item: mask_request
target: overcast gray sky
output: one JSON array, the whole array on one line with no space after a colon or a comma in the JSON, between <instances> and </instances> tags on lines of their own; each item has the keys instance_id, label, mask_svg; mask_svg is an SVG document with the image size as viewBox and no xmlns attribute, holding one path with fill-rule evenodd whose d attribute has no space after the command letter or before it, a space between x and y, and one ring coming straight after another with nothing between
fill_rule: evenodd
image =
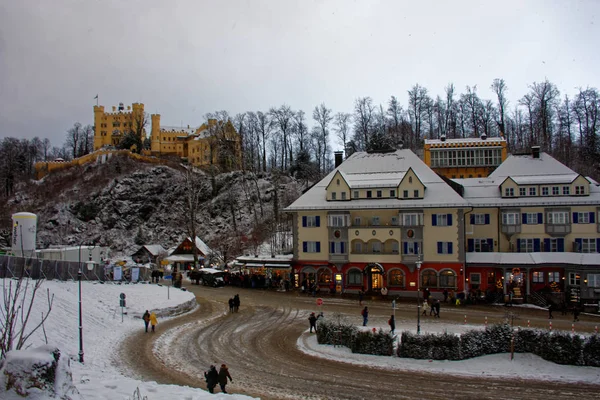
<instances>
[{"instance_id":1,"label":"overcast gray sky","mask_svg":"<svg viewBox=\"0 0 600 400\"><path fill-rule=\"evenodd\" d=\"M407 107L407 91L416 83L426 87L432 96L443 95L444 86L453 81L459 94L469 85L477 85L481 98L493 98L489 87L495 77L506 80L511 107L527 92L529 84L549 78L563 94L574 94L579 86L598 87L600 60L599 0L447 1L270 1L40 0L0 0L0 137L49 138L53 145L63 145L66 130L76 122L93 124L94 95L106 106L144 102L149 113L160 113L162 125L200 125L205 113L225 109L232 115L239 112L263 110L286 103L311 115L314 107L322 102L335 111L351 112L355 98L370 95L376 104L386 103L393 94Z\"/></svg>"}]
</instances>

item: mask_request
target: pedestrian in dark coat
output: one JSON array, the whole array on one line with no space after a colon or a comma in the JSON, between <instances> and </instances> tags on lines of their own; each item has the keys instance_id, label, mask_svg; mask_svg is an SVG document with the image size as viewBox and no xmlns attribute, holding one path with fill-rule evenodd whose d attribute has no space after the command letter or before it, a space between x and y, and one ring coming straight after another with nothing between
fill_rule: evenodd
<instances>
[{"instance_id":1,"label":"pedestrian in dark coat","mask_svg":"<svg viewBox=\"0 0 600 400\"><path fill-rule=\"evenodd\" d=\"M204 372L205 379L207 384L207 388L210 393L214 393L214 388L217 384L219 381L219 374L216 369L215 365L210 365L208 372Z\"/></svg>"},{"instance_id":2,"label":"pedestrian in dark coat","mask_svg":"<svg viewBox=\"0 0 600 400\"><path fill-rule=\"evenodd\" d=\"M239 311L240 303L240 299L238 294L236 294L233 299L234 301L234 312L238 312Z\"/></svg>"},{"instance_id":3,"label":"pedestrian in dark coat","mask_svg":"<svg viewBox=\"0 0 600 400\"><path fill-rule=\"evenodd\" d=\"M573 309L573 315L574 317L573 322L579 321L578 317L581 311L578 305L575 305Z\"/></svg>"},{"instance_id":4,"label":"pedestrian in dark coat","mask_svg":"<svg viewBox=\"0 0 600 400\"><path fill-rule=\"evenodd\" d=\"M146 334L148 332L148 328L150 320L150 314L148 310L147 309L143 315L143 319L145 326L145 330Z\"/></svg>"},{"instance_id":5,"label":"pedestrian in dark coat","mask_svg":"<svg viewBox=\"0 0 600 400\"><path fill-rule=\"evenodd\" d=\"M367 326L368 320L368 307L365 306L363 310L362 309L361 314L363 318L363 326Z\"/></svg>"},{"instance_id":6,"label":"pedestrian in dark coat","mask_svg":"<svg viewBox=\"0 0 600 400\"><path fill-rule=\"evenodd\" d=\"M359 299L359 305L361 305L362 307L363 295L363 291L361 290L360 289L358 293Z\"/></svg>"},{"instance_id":7,"label":"pedestrian in dark coat","mask_svg":"<svg viewBox=\"0 0 600 400\"><path fill-rule=\"evenodd\" d=\"M227 381L228 377L232 383L232 379L227 367L226 364L222 364L220 369L218 373L218 380L221 390L223 393L227 393L226 389Z\"/></svg>"},{"instance_id":8,"label":"pedestrian in dark coat","mask_svg":"<svg viewBox=\"0 0 600 400\"><path fill-rule=\"evenodd\" d=\"M552 314L555 308L555 307L554 303L550 303L549 307L548 308L548 319L553 319L553 314Z\"/></svg>"},{"instance_id":9,"label":"pedestrian in dark coat","mask_svg":"<svg viewBox=\"0 0 600 400\"><path fill-rule=\"evenodd\" d=\"M310 324L310 332L311 334L314 327L315 333L317 332L316 323L317 319L314 312L312 312L308 319Z\"/></svg>"},{"instance_id":10,"label":"pedestrian in dark coat","mask_svg":"<svg viewBox=\"0 0 600 400\"><path fill-rule=\"evenodd\" d=\"M234 311L234 298L230 298L228 302L229 306L229 309L232 314Z\"/></svg>"},{"instance_id":11,"label":"pedestrian in dark coat","mask_svg":"<svg viewBox=\"0 0 600 400\"><path fill-rule=\"evenodd\" d=\"M438 300L437 298L433 304L432 303L432 308L434 312L434 316L440 318L440 306L441 306L439 298Z\"/></svg>"},{"instance_id":12,"label":"pedestrian in dark coat","mask_svg":"<svg viewBox=\"0 0 600 400\"><path fill-rule=\"evenodd\" d=\"M394 315L391 315L390 320L389 318L388 323L389 325L391 330L390 333L393 334L394 334L395 328L395 319Z\"/></svg>"},{"instance_id":13,"label":"pedestrian in dark coat","mask_svg":"<svg viewBox=\"0 0 600 400\"><path fill-rule=\"evenodd\" d=\"M448 289L444 289L443 292L444 299L444 303L447 303L448 301L449 294Z\"/></svg>"}]
</instances>

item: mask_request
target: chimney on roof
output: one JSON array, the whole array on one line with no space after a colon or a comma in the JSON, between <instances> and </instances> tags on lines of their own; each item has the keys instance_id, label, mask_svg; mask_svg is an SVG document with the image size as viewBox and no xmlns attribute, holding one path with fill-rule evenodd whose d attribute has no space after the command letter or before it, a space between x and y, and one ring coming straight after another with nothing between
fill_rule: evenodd
<instances>
[{"instance_id":1,"label":"chimney on roof","mask_svg":"<svg viewBox=\"0 0 600 400\"><path fill-rule=\"evenodd\" d=\"M440 136L440 139L443 143L446 139L446 136L447 135L443 134Z\"/></svg>"},{"instance_id":2,"label":"chimney on roof","mask_svg":"<svg viewBox=\"0 0 600 400\"><path fill-rule=\"evenodd\" d=\"M486 140L487 138L487 136L484 132L481 136L481 140Z\"/></svg>"},{"instance_id":3,"label":"chimney on roof","mask_svg":"<svg viewBox=\"0 0 600 400\"><path fill-rule=\"evenodd\" d=\"M334 151L335 168L339 167L343 161L343 151L336 151L335 153Z\"/></svg>"},{"instance_id":4,"label":"chimney on roof","mask_svg":"<svg viewBox=\"0 0 600 400\"><path fill-rule=\"evenodd\" d=\"M532 157L535 159L539 159L540 157L540 146L532 146Z\"/></svg>"}]
</instances>

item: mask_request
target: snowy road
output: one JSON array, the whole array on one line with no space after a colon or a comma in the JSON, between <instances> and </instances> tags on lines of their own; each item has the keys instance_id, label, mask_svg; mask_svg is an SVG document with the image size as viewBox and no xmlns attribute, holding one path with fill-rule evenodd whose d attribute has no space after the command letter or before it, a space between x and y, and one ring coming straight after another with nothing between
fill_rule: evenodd
<instances>
[{"instance_id":1,"label":"snowy road","mask_svg":"<svg viewBox=\"0 0 600 400\"><path fill-rule=\"evenodd\" d=\"M545 399L597 399L600 386L580 383L554 382L517 379L496 379L452 376L436 373L402 371L354 365L308 355L299 350L296 342L307 338L307 314L316 309L313 298L289 294L232 288L215 289L203 287L187 286L198 295L199 308L192 313L160 324L156 335L140 333L124 340L119 363L128 371L139 379L205 388L203 373L209 364L228 364L234 380L228 387L228 391L268 399L370 399L374 398L413 399ZM345 313L359 321L358 307L353 300L326 299L326 315L336 312ZM371 321L384 325L390 311L383 303L369 303ZM243 303L238 314L228 314L227 299L239 292ZM478 311L461 309L460 313L450 310L441 316L446 319L455 319L458 324L465 312L473 319ZM485 313L491 314L490 323L503 319L504 311L501 307ZM538 312L519 316L532 320L532 324L544 322L544 316ZM401 303L396 317L412 315L414 308ZM567 319L555 323L567 326Z\"/></svg>"}]
</instances>

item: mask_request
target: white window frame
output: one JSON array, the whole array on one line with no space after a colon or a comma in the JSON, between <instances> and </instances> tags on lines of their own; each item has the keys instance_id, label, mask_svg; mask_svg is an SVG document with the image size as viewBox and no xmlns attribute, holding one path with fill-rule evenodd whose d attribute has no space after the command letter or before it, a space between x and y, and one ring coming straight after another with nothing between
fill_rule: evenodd
<instances>
[{"instance_id":1,"label":"white window frame","mask_svg":"<svg viewBox=\"0 0 600 400\"><path fill-rule=\"evenodd\" d=\"M534 271L532 275L532 283L544 283L544 272L538 271Z\"/></svg>"},{"instance_id":2,"label":"white window frame","mask_svg":"<svg viewBox=\"0 0 600 400\"><path fill-rule=\"evenodd\" d=\"M378 254L382 252L382 243L379 241L373 241L372 244L372 253L376 253Z\"/></svg>"},{"instance_id":3,"label":"white window frame","mask_svg":"<svg viewBox=\"0 0 600 400\"><path fill-rule=\"evenodd\" d=\"M505 192L504 196L507 197L514 197L514 188L510 187L511 188L505 188Z\"/></svg>"},{"instance_id":4,"label":"white window frame","mask_svg":"<svg viewBox=\"0 0 600 400\"><path fill-rule=\"evenodd\" d=\"M581 185L577 185L579 186L575 186L575 194L578 195L584 195L585 193L585 187Z\"/></svg>"},{"instance_id":5,"label":"white window frame","mask_svg":"<svg viewBox=\"0 0 600 400\"><path fill-rule=\"evenodd\" d=\"M524 239L520 239L520 247L519 251L521 252L530 253L534 251L534 239L532 238L522 238Z\"/></svg>"},{"instance_id":6,"label":"white window frame","mask_svg":"<svg viewBox=\"0 0 600 400\"><path fill-rule=\"evenodd\" d=\"M376 196L377 198L381 198L383 197L383 193L382 190L377 190L376 192Z\"/></svg>"},{"instance_id":7,"label":"white window frame","mask_svg":"<svg viewBox=\"0 0 600 400\"><path fill-rule=\"evenodd\" d=\"M407 243L407 253L404 253L410 255L418 254L422 254L422 242L413 240L409 241L408 240L404 242ZM415 253L414 247L416 243L420 252L421 253Z\"/></svg>"},{"instance_id":8,"label":"white window frame","mask_svg":"<svg viewBox=\"0 0 600 400\"><path fill-rule=\"evenodd\" d=\"M307 246L307 250L306 253L317 253L317 241L308 241L306 242Z\"/></svg>"},{"instance_id":9,"label":"white window frame","mask_svg":"<svg viewBox=\"0 0 600 400\"><path fill-rule=\"evenodd\" d=\"M549 242L550 244L549 249L544 249L545 252L558 252L558 239L556 238L550 238Z\"/></svg>"},{"instance_id":10,"label":"white window frame","mask_svg":"<svg viewBox=\"0 0 600 400\"><path fill-rule=\"evenodd\" d=\"M337 200L337 194L336 192L332 192L331 195L331 199L333 200Z\"/></svg>"},{"instance_id":11,"label":"white window frame","mask_svg":"<svg viewBox=\"0 0 600 400\"><path fill-rule=\"evenodd\" d=\"M436 226L449 226L447 218L448 218L448 214L436 214Z\"/></svg>"},{"instance_id":12,"label":"white window frame","mask_svg":"<svg viewBox=\"0 0 600 400\"><path fill-rule=\"evenodd\" d=\"M519 187L519 196L527 196L527 189L524 187Z\"/></svg>"},{"instance_id":13,"label":"white window frame","mask_svg":"<svg viewBox=\"0 0 600 400\"><path fill-rule=\"evenodd\" d=\"M581 284L581 278L580 273L576 272L570 272L569 275L568 279L569 281L569 285L573 286L577 286Z\"/></svg>"},{"instance_id":14,"label":"white window frame","mask_svg":"<svg viewBox=\"0 0 600 400\"><path fill-rule=\"evenodd\" d=\"M596 242L596 238L582 238L581 241L581 253L596 253L597 251Z\"/></svg>"},{"instance_id":15,"label":"white window frame","mask_svg":"<svg viewBox=\"0 0 600 400\"><path fill-rule=\"evenodd\" d=\"M483 249L483 245L487 246L488 244L487 238L474 238L473 241L473 251L476 252L484 252Z\"/></svg>"},{"instance_id":16,"label":"white window frame","mask_svg":"<svg viewBox=\"0 0 600 400\"><path fill-rule=\"evenodd\" d=\"M560 276L560 272L556 271L552 271L554 272L548 272L548 283L557 282L558 284L561 280Z\"/></svg>"},{"instance_id":17,"label":"white window frame","mask_svg":"<svg viewBox=\"0 0 600 400\"><path fill-rule=\"evenodd\" d=\"M391 198L397 197L396 196L396 191L395 189L391 189L389 193L390 193L389 196Z\"/></svg>"},{"instance_id":18,"label":"white window frame","mask_svg":"<svg viewBox=\"0 0 600 400\"><path fill-rule=\"evenodd\" d=\"M590 223L589 218L589 212L577 212L578 220L578 224L588 224Z\"/></svg>"},{"instance_id":19,"label":"white window frame","mask_svg":"<svg viewBox=\"0 0 600 400\"><path fill-rule=\"evenodd\" d=\"M587 286L590 287L595 287L600 288L600 274L587 274Z\"/></svg>"},{"instance_id":20,"label":"white window frame","mask_svg":"<svg viewBox=\"0 0 600 400\"><path fill-rule=\"evenodd\" d=\"M392 216L391 219L391 225L394 226L398 226L399 224L399 220L398 216Z\"/></svg>"},{"instance_id":21,"label":"white window frame","mask_svg":"<svg viewBox=\"0 0 600 400\"><path fill-rule=\"evenodd\" d=\"M316 216L306 216L306 227L317 227L316 222Z\"/></svg>"},{"instance_id":22,"label":"white window frame","mask_svg":"<svg viewBox=\"0 0 600 400\"><path fill-rule=\"evenodd\" d=\"M565 195L570 195L570 186L563 186L562 190L562 194Z\"/></svg>"},{"instance_id":23,"label":"white window frame","mask_svg":"<svg viewBox=\"0 0 600 400\"><path fill-rule=\"evenodd\" d=\"M528 195L531 196L537 196L537 188L535 187L530 187L528 191Z\"/></svg>"},{"instance_id":24,"label":"white window frame","mask_svg":"<svg viewBox=\"0 0 600 400\"><path fill-rule=\"evenodd\" d=\"M538 217L537 213L526 213L526 221L528 225L533 225L538 224Z\"/></svg>"},{"instance_id":25,"label":"white window frame","mask_svg":"<svg viewBox=\"0 0 600 400\"><path fill-rule=\"evenodd\" d=\"M565 211L552 211L546 213L546 223L550 225L564 225L569 223L569 212Z\"/></svg>"},{"instance_id":26,"label":"white window frame","mask_svg":"<svg viewBox=\"0 0 600 400\"><path fill-rule=\"evenodd\" d=\"M346 192L344 191L345 192L341 192L341 200L346 200Z\"/></svg>"},{"instance_id":27,"label":"white window frame","mask_svg":"<svg viewBox=\"0 0 600 400\"><path fill-rule=\"evenodd\" d=\"M542 187L542 196L548 196L549 194L549 188L547 187Z\"/></svg>"},{"instance_id":28,"label":"white window frame","mask_svg":"<svg viewBox=\"0 0 600 400\"><path fill-rule=\"evenodd\" d=\"M329 215L328 218L328 223L330 227L345 227L349 226L349 215Z\"/></svg>"},{"instance_id":29,"label":"white window frame","mask_svg":"<svg viewBox=\"0 0 600 400\"><path fill-rule=\"evenodd\" d=\"M560 195L560 188L557 186L553 186L552 189L552 194L553 196L557 196Z\"/></svg>"},{"instance_id":30,"label":"white window frame","mask_svg":"<svg viewBox=\"0 0 600 400\"><path fill-rule=\"evenodd\" d=\"M520 217L519 213L515 212L503 212L502 215L502 224L505 225L519 225L520 223Z\"/></svg>"},{"instance_id":31,"label":"white window frame","mask_svg":"<svg viewBox=\"0 0 600 400\"><path fill-rule=\"evenodd\" d=\"M401 213L402 226L421 226L423 225L422 220L423 222L423 214L419 213L403 213L402 215Z\"/></svg>"},{"instance_id":32,"label":"white window frame","mask_svg":"<svg viewBox=\"0 0 600 400\"><path fill-rule=\"evenodd\" d=\"M356 190L354 191L353 192L353 198L355 199L359 199L360 197L359 193L361 193L357 190Z\"/></svg>"},{"instance_id":33,"label":"white window frame","mask_svg":"<svg viewBox=\"0 0 600 400\"><path fill-rule=\"evenodd\" d=\"M474 218L473 219L473 225L485 225L485 215L487 214L473 214Z\"/></svg>"}]
</instances>

